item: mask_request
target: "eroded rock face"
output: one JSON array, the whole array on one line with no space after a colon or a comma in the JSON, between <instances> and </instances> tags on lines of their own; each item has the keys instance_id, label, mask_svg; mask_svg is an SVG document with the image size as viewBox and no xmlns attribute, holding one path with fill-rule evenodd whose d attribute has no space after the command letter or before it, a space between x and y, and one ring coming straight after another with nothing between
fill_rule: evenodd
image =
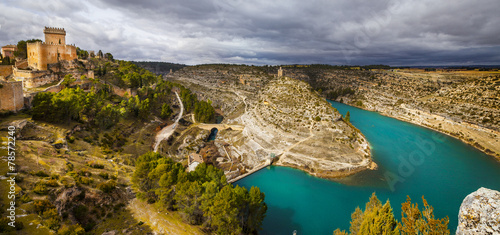
<instances>
[{"instance_id":1,"label":"eroded rock face","mask_svg":"<svg viewBox=\"0 0 500 235\"><path fill-rule=\"evenodd\" d=\"M458 217L459 221L456 234L462 235L469 234L500 234L500 192L485 188L480 188L480 189L468 195L461 204L460 211Z\"/></svg>"}]
</instances>

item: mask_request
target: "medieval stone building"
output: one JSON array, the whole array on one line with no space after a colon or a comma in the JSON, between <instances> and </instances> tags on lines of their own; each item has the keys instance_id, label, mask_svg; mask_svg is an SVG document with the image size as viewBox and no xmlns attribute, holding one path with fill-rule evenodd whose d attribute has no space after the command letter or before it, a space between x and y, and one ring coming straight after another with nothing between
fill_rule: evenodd
<instances>
[{"instance_id":1,"label":"medieval stone building","mask_svg":"<svg viewBox=\"0 0 500 235\"><path fill-rule=\"evenodd\" d=\"M77 59L76 48L74 45L67 45L65 40L66 32L63 28L57 28L45 27L44 30L45 38L45 42L36 42L27 44L27 48L28 66L34 69L41 70L47 70L47 65L56 63L62 60L72 60Z\"/></svg>"}]
</instances>

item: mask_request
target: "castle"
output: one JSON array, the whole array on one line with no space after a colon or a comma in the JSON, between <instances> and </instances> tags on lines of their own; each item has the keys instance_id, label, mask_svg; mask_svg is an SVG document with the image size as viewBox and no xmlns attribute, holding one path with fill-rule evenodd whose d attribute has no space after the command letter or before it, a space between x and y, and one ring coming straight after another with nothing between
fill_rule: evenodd
<instances>
[{"instance_id":1,"label":"castle","mask_svg":"<svg viewBox=\"0 0 500 235\"><path fill-rule=\"evenodd\" d=\"M43 31L45 35L45 42L36 42L27 44L27 50L28 66L35 69L40 70L47 70L47 65L59 62L61 60L72 60L77 59L76 48L74 45L66 45L65 37L67 32L61 28L57 28L45 27Z\"/></svg>"},{"instance_id":2,"label":"castle","mask_svg":"<svg viewBox=\"0 0 500 235\"><path fill-rule=\"evenodd\" d=\"M74 59L78 59L77 54L76 46L72 45L67 45L65 40L66 32L63 28L59 28L45 27L43 31L45 36L45 42L35 42L27 44L27 59L21 60L17 60L14 65L0 65L0 111L18 111L25 106L29 106L34 95L38 92L43 90L32 90L41 86L61 80L65 74L71 74L78 79L81 75L85 75L90 78L94 78L94 74L91 66L85 68L82 70L75 69L79 66ZM6 55L13 55L15 46L8 45L2 48L2 53ZM50 89L56 91L62 87L58 84L44 90Z\"/></svg>"}]
</instances>

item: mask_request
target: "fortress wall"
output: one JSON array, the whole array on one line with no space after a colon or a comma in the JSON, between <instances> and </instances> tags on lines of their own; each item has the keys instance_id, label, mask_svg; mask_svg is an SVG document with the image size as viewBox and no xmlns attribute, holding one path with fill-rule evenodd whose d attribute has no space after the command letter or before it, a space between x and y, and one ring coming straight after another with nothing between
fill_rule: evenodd
<instances>
[{"instance_id":1,"label":"fortress wall","mask_svg":"<svg viewBox=\"0 0 500 235\"><path fill-rule=\"evenodd\" d=\"M24 78L23 83L24 81L24 86L27 88L33 88L45 85L46 84L59 80L59 76L55 74L48 74L43 76L31 78Z\"/></svg>"},{"instance_id":2,"label":"fortress wall","mask_svg":"<svg viewBox=\"0 0 500 235\"><path fill-rule=\"evenodd\" d=\"M15 67L18 68L24 69L28 67L28 63L27 59L23 60L18 62L17 60L15 63Z\"/></svg>"},{"instance_id":3,"label":"fortress wall","mask_svg":"<svg viewBox=\"0 0 500 235\"><path fill-rule=\"evenodd\" d=\"M42 43L40 42L36 42L34 43L28 43L27 45L27 49L28 65L32 67L41 70L45 70L42 68L42 64L43 62L41 58L42 58Z\"/></svg>"},{"instance_id":4,"label":"fortress wall","mask_svg":"<svg viewBox=\"0 0 500 235\"><path fill-rule=\"evenodd\" d=\"M61 54L61 59L64 60L72 60L77 59L76 48L75 46L69 45L64 45L64 46L60 48Z\"/></svg>"},{"instance_id":5,"label":"fortress wall","mask_svg":"<svg viewBox=\"0 0 500 235\"><path fill-rule=\"evenodd\" d=\"M15 68L14 67L13 72L14 76L17 78L27 78L27 79L39 77L48 74L48 71L38 71L26 70L22 70Z\"/></svg>"},{"instance_id":6,"label":"fortress wall","mask_svg":"<svg viewBox=\"0 0 500 235\"><path fill-rule=\"evenodd\" d=\"M0 84L4 85L0 89L0 110L4 110L13 111L15 112L18 111L24 107L23 87L21 81L17 81L15 82L4 82Z\"/></svg>"},{"instance_id":7,"label":"fortress wall","mask_svg":"<svg viewBox=\"0 0 500 235\"><path fill-rule=\"evenodd\" d=\"M28 65L39 70L47 70L47 64L51 64L59 62L59 60L73 60L77 58L76 50L76 46L71 45L59 44L55 44L39 42L33 43L27 43L28 53Z\"/></svg>"},{"instance_id":8,"label":"fortress wall","mask_svg":"<svg viewBox=\"0 0 500 235\"><path fill-rule=\"evenodd\" d=\"M12 74L13 72L13 66L11 65L0 65L0 76L6 77Z\"/></svg>"},{"instance_id":9,"label":"fortress wall","mask_svg":"<svg viewBox=\"0 0 500 235\"><path fill-rule=\"evenodd\" d=\"M46 44L43 46L45 49L44 54L41 56L44 56L46 60L45 63L46 64L58 63L58 53L61 58L63 53L61 48L64 46L60 45L54 45Z\"/></svg>"}]
</instances>

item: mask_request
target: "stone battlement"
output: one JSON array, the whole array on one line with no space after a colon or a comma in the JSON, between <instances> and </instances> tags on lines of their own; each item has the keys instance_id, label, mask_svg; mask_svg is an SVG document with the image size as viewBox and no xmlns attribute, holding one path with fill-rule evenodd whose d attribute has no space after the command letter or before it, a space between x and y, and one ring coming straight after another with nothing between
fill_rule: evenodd
<instances>
[{"instance_id":1,"label":"stone battlement","mask_svg":"<svg viewBox=\"0 0 500 235\"><path fill-rule=\"evenodd\" d=\"M36 41L38 42L35 42L27 43L27 45L39 45L37 44L45 46L48 45L48 46L53 45L59 45L61 44L57 44L45 42ZM72 46L76 48L76 45L74 44L65 44L65 46Z\"/></svg>"},{"instance_id":2,"label":"stone battlement","mask_svg":"<svg viewBox=\"0 0 500 235\"><path fill-rule=\"evenodd\" d=\"M48 34L46 33L53 34L57 34L66 35L66 30L65 32L64 28L59 28L49 27L45 27L43 32L45 33L43 34Z\"/></svg>"}]
</instances>

